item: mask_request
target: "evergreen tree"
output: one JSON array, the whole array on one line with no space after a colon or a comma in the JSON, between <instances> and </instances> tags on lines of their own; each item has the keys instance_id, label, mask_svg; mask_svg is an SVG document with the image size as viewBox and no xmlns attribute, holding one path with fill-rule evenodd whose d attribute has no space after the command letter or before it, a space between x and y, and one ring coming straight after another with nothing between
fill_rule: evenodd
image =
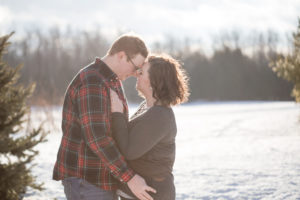
<instances>
[{"instance_id":1,"label":"evergreen tree","mask_svg":"<svg viewBox=\"0 0 300 200\"><path fill-rule=\"evenodd\" d=\"M3 200L18 199L22 199L28 187L39 190L42 190L42 184L37 184L35 178L31 173L32 162L34 157L39 153L33 149L38 143L45 141L45 137L46 135L41 125L36 129L29 131L24 130L24 126L29 119L28 114L29 108L26 104L29 97L32 93L34 89L34 84L27 87L18 84L19 72L21 66L14 68L7 65L2 59L2 57L6 49L9 44L8 40L12 34L0 37L0 198Z\"/></svg>"},{"instance_id":2,"label":"evergreen tree","mask_svg":"<svg viewBox=\"0 0 300 200\"><path fill-rule=\"evenodd\" d=\"M297 31L293 35L293 49L291 53L285 56L281 56L281 57L271 64L271 66L278 76L283 78L293 83L294 85L292 92L292 96L295 97L296 102L300 102L300 17L298 20L298 27Z\"/></svg>"}]
</instances>

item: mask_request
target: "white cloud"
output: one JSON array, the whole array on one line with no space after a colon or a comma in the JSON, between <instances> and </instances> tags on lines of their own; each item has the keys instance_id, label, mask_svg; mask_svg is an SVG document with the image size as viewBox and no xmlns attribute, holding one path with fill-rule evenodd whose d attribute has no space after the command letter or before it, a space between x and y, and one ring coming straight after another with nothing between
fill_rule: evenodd
<instances>
[{"instance_id":1,"label":"white cloud","mask_svg":"<svg viewBox=\"0 0 300 200\"><path fill-rule=\"evenodd\" d=\"M7 21L11 21L12 16L11 12L8 7L2 6L0 6L0 23L7 23Z\"/></svg>"},{"instance_id":2,"label":"white cloud","mask_svg":"<svg viewBox=\"0 0 300 200\"><path fill-rule=\"evenodd\" d=\"M13 19L12 13L11 12L8 7L2 6L0 4L0 31L1 29L0 33L1 35L6 33L2 32L3 31L8 28L9 24L11 24L11 23Z\"/></svg>"},{"instance_id":3,"label":"white cloud","mask_svg":"<svg viewBox=\"0 0 300 200\"><path fill-rule=\"evenodd\" d=\"M62 27L69 25L77 29L90 30L99 29L107 35L114 37L121 31L134 31L151 41L160 40L168 35L178 38L184 38L189 37L193 39L203 38L205 40L209 40L214 35L223 31L238 30L245 32L258 31L265 31L272 29L280 34L284 34L296 30L297 18L299 16L300 4L299 0L266 0L188 0L184 1L178 0L148 0L140 1L136 0L126 1L117 0L105 1L88 0L84 1L56 0L42 2L35 0L30 1L20 0L6 0L0 8L0 28L16 25L20 29L32 26L40 26L44 28L56 25Z\"/></svg>"}]
</instances>

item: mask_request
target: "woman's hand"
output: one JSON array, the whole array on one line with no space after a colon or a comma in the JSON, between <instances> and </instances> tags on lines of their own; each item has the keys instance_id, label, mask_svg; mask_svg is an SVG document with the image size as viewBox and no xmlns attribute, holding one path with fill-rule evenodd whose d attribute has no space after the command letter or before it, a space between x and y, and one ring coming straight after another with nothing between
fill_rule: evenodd
<instances>
[{"instance_id":1,"label":"woman's hand","mask_svg":"<svg viewBox=\"0 0 300 200\"><path fill-rule=\"evenodd\" d=\"M123 104L122 102L115 91L111 89L110 90L111 106L111 112L119 112L123 113Z\"/></svg>"}]
</instances>

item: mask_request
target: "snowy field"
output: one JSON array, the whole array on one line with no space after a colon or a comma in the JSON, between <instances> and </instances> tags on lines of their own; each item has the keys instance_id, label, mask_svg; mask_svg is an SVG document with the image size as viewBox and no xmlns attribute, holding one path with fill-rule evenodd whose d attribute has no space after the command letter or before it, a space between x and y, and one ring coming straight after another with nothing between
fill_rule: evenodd
<instances>
[{"instance_id":1,"label":"snowy field","mask_svg":"<svg viewBox=\"0 0 300 200\"><path fill-rule=\"evenodd\" d=\"M216 199L220 200L235 199L288 199L295 200L300 198L300 107L292 102L223 102L219 103L203 103L186 105L174 108L178 127L176 160L174 168L175 181L178 200L185 199ZM51 133L48 137L48 142L39 145L40 154L36 159L37 166L32 170L38 180L44 182L46 190L41 192L31 191L24 200L39 199L43 200L52 199L65 199L62 185L58 182L51 180L53 167L61 136L60 128L61 108L56 108L47 112L52 114L56 128L51 128ZM42 118L45 113L34 108L32 117L38 120ZM136 107L132 106L130 112L132 113Z\"/></svg>"}]
</instances>

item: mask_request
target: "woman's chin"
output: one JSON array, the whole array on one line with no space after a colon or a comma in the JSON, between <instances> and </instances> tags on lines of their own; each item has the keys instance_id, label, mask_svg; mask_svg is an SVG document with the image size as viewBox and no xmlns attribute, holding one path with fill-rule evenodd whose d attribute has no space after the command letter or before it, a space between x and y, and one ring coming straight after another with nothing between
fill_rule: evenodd
<instances>
[{"instance_id":1,"label":"woman's chin","mask_svg":"<svg viewBox=\"0 0 300 200\"><path fill-rule=\"evenodd\" d=\"M140 94L141 90L138 84L136 84L136 89Z\"/></svg>"},{"instance_id":2,"label":"woman's chin","mask_svg":"<svg viewBox=\"0 0 300 200\"><path fill-rule=\"evenodd\" d=\"M136 89L138 93L138 94L140 97L144 97L144 92L143 94L142 90L140 90L137 86Z\"/></svg>"},{"instance_id":3,"label":"woman's chin","mask_svg":"<svg viewBox=\"0 0 300 200\"><path fill-rule=\"evenodd\" d=\"M137 93L143 94L143 92L138 88L135 89L139 92Z\"/></svg>"}]
</instances>

